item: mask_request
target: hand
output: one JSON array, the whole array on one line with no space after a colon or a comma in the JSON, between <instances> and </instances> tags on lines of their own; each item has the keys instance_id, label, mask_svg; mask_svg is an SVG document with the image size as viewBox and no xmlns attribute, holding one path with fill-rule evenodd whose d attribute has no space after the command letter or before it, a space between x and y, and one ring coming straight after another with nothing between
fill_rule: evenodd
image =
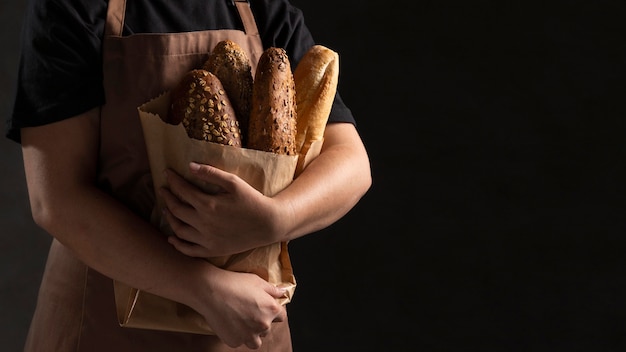
<instances>
[{"instance_id":1,"label":"hand","mask_svg":"<svg viewBox=\"0 0 626 352\"><path fill-rule=\"evenodd\" d=\"M243 344L252 349L256 349L261 346L263 337L269 333L272 323L286 321L286 311L284 306L280 305L276 299L285 296L285 290L273 286L256 275L247 273L237 273L215 268L215 274L211 274L211 293L205 296L211 298L203 300L204 307L196 308L205 318L218 337L231 347L237 347Z\"/></svg>"},{"instance_id":2,"label":"hand","mask_svg":"<svg viewBox=\"0 0 626 352\"><path fill-rule=\"evenodd\" d=\"M195 257L211 257L228 255L280 241L280 235L290 218L289 207L280 204L275 200L262 194L236 175L232 174L211 166L190 163L191 174L200 182L216 185L219 191L212 193L203 192L200 188L187 181L171 170L166 171L169 188L161 189L167 208L164 212L165 217L176 236L171 236L168 241L182 253Z\"/></svg>"}]
</instances>

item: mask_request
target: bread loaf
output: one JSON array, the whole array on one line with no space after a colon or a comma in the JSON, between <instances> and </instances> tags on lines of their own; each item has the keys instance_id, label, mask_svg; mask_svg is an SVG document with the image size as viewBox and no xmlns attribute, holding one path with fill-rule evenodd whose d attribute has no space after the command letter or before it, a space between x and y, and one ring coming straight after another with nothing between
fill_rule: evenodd
<instances>
[{"instance_id":1,"label":"bread loaf","mask_svg":"<svg viewBox=\"0 0 626 352\"><path fill-rule=\"evenodd\" d=\"M335 96L338 82L339 64L339 58L336 52L321 45L313 45L302 58L294 71L294 77L296 93L297 129L296 143L297 149L300 153L306 153L309 143L322 139Z\"/></svg>"},{"instance_id":2,"label":"bread loaf","mask_svg":"<svg viewBox=\"0 0 626 352\"><path fill-rule=\"evenodd\" d=\"M260 58L255 72L252 99L252 106L248 131L248 148L285 155L296 155L295 139L296 135L296 115L295 84L288 56L283 48L270 47L263 52Z\"/></svg>"},{"instance_id":3,"label":"bread loaf","mask_svg":"<svg viewBox=\"0 0 626 352\"><path fill-rule=\"evenodd\" d=\"M252 95L253 79L250 60L244 50L237 44L230 40L224 40L217 43L202 68L212 73L219 79L223 86L225 91L233 105L236 117L240 124L240 128L242 132L242 144L247 145L246 139L250 113Z\"/></svg>"},{"instance_id":4,"label":"bread loaf","mask_svg":"<svg viewBox=\"0 0 626 352\"><path fill-rule=\"evenodd\" d=\"M241 131L232 105L219 79L211 73L202 69L196 69L188 72L170 93L170 107L166 122L172 124L182 123L190 138L235 146L242 146L241 139Z\"/></svg>"}]
</instances>

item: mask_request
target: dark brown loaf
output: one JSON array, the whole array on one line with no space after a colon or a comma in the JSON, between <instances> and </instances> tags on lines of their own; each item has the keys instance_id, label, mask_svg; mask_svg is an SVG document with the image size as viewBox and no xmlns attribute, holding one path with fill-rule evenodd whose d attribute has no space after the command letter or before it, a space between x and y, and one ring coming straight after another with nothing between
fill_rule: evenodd
<instances>
[{"instance_id":1,"label":"dark brown loaf","mask_svg":"<svg viewBox=\"0 0 626 352\"><path fill-rule=\"evenodd\" d=\"M226 145L241 146L241 131L232 105L219 79L211 73L202 69L197 69L188 72L170 93L171 104L166 122L173 124L182 123L190 138L218 143Z\"/></svg>"},{"instance_id":2,"label":"dark brown loaf","mask_svg":"<svg viewBox=\"0 0 626 352\"><path fill-rule=\"evenodd\" d=\"M253 79L252 71L250 61L244 50L237 44L230 40L222 40L216 45L205 62L202 68L214 74L219 79L232 103L242 131L242 142L245 146L249 119L252 95Z\"/></svg>"},{"instance_id":3,"label":"dark brown loaf","mask_svg":"<svg viewBox=\"0 0 626 352\"><path fill-rule=\"evenodd\" d=\"M296 130L296 116L295 85L289 59L284 49L272 47L265 50L259 59L254 78L252 101L252 107L248 132L248 148L285 155L296 155L296 146L295 142Z\"/></svg>"}]
</instances>

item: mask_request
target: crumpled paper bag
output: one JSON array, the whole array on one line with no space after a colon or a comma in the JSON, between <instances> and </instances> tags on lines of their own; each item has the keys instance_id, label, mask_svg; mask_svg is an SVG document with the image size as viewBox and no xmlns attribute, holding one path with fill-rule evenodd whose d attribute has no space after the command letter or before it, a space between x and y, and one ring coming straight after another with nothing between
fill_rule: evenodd
<instances>
[{"instance_id":1,"label":"crumpled paper bag","mask_svg":"<svg viewBox=\"0 0 626 352\"><path fill-rule=\"evenodd\" d=\"M236 174L262 193L269 196L276 194L290 184L296 174L296 168L303 168L302 159L310 160L315 156L303 157L298 165L299 156L288 156L238 147L229 146L191 139L187 135L182 124L174 125L167 124L160 118L167 113L170 100L168 91L138 108L144 134L156 196L156 204L150 221L165 233L172 232L161 217L161 210L165 203L156 190L166 184L163 170L171 168L190 181L188 165L191 161L212 165L226 171ZM214 334L203 316L187 306L131 287L115 280L114 285L118 319L121 326L127 327L206 334ZM254 249L233 255L206 259L215 265L228 270L254 273L276 286L288 288L286 296L280 300L280 304L288 304L294 293L296 284L286 242L282 242ZM215 191L215 185L195 183L208 192ZM319 148L314 152L319 154Z\"/></svg>"}]
</instances>

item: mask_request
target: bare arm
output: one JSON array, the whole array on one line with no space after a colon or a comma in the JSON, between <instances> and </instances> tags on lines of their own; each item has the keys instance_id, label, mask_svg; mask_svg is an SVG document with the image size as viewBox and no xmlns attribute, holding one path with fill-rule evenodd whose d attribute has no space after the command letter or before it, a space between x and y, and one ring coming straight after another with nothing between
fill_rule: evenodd
<instances>
[{"instance_id":1,"label":"bare arm","mask_svg":"<svg viewBox=\"0 0 626 352\"><path fill-rule=\"evenodd\" d=\"M288 241L327 227L345 215L361 198L371 185L371 174L369 160L364 146L354 126L347 123L332 123L326 128L324 145L321 154L284 190L273 197L263 196L236 176L204 164L192 171L199 179L219 185L226 192L215 195L207 195L175 174L170 172L168 177L169 189L163 192L168 207L167 218L177 236L170 239L171 243L182 252L191 256L206 257L229 254L280 241Z\"/></svg>"},{"instance_id":2,"label":"bare arm","mask_svg":"<svg viewBox=\"0 0 626 352\"><path fill-rule=\"evenodd\" d=\"M334 123L327 126L324 137L324 144L321 153L294 181L286 190L278 194L275 199L291 209L293 222L289 224L284 232L283 240L290 240L324 228L334 223L350 211L367 191L371 185L371 173L369 159L364 146L354 126L347 123Z\"/></svg>"},{"instance_id":3,"label":"bare arm","mask_svg":"<svg viewBox=\"0 0 626 352\"><path fill-rule=\"evenodd\" d=\"M112 278L153 293L191 306L204 315L218 335L234 347L246 342L250 346L260 343L259 334L266 330L273 320L282 320L282 307L274 301L283 293L254 275L227 272L211 265L207 262L183 255L167 244L151 225L139 218L120 203L95 187L99 139L99 111L96 109L76 117L47 125L22 130L23 155L29 196L35 222L69 248L87 265Z\"/></svg>"}]
</instances>

